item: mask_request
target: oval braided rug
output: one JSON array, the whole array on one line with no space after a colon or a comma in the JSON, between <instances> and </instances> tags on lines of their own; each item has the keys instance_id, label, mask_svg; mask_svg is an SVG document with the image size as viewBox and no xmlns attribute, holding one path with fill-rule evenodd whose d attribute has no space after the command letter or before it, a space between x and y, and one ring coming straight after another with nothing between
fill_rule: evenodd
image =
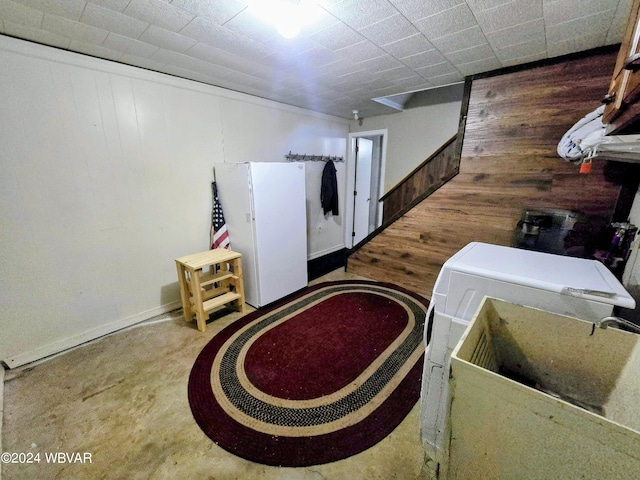
<instances>
[{"instance_id":1,"label":"oval braided rug","mask_svg":"<svg viewBox=\"0 0 640 480\"><path fill-rule=\"evenodd\" d=\"M205 434L225 450L251 461L271 465L297 467L327 463L354 455L374 445L388 435L404 418L419 399L424 351L423 332L428 301L416 294L390 284L360 281L327 282L305 289L286 300L244 316L218 333L200 353L191 371L188 388L189 401L194 418Z\"/></svg>"}]
</instances>

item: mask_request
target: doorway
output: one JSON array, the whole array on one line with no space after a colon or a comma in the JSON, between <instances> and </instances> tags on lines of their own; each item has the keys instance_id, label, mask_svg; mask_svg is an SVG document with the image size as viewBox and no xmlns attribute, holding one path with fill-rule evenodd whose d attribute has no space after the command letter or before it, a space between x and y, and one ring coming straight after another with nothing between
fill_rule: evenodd
<instances>
[{"instance_id":1,"label":"doorway","mask_svg":"<svg viewBox=\"0 0 640 480\"><path fill-rule=\"evenodd\" d=\"M384 175L386 159L387 130L381 130L355 133L349 134L349 160L347 166L347 211L345 241L347 248L352 248L360 242L382 224L382 203L378 200L381 196L384 189Z\"/></svg>"}]
</instances>

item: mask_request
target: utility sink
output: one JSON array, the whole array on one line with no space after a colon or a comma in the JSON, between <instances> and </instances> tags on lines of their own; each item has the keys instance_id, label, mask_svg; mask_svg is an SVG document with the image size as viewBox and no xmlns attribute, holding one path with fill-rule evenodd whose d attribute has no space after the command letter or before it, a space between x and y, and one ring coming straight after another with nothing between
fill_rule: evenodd
<instances>
[{"instance_id":1,"label":"utility sink","mask_svg":"<svg viewBox=\"0 0 640 480\"><path fill-rule=\"evenodd\" d=\"M451 438L448 478L525 478L529 479L570 478L640 478L640 335L612 328L594 328L594 323L486 297L452 355L450 386L452 400L449 427Z\"/></svg>"}]
</instances>

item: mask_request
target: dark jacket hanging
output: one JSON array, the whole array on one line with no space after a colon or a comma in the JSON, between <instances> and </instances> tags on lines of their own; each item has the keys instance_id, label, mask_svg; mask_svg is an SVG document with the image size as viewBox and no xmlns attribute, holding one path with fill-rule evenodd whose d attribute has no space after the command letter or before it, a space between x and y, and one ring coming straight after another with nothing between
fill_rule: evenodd
<instances>
[{"instance_id":1,"label":"dark jacket hanging","mask_svg":"<svg viewBox=\"0 0 640 480\"><path fill-rule=\"evenodd\" d=\"M336 171L333 161L327 161L322 174L321 193L321 204L325 215L330 212L334 215L339 215L338 204L338 193Z\"/></svg>"}]
</instances>

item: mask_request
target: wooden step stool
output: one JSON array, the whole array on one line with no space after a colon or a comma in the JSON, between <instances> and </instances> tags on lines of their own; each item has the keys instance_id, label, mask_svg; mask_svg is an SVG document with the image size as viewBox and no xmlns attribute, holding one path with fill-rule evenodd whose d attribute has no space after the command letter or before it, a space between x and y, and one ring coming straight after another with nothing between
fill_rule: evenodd
<instances>
[{"instance_id":1,"label":"wooden step stool","mask_svg":"<svg viewBox=\"0 0 640 480\"><path fill-rule=\"evenodd\" d=\"M197 328L203 333L206 329L206 322L209 316L210 312L221 306L235 302L240 313L245 311L245 303L241 259L241 254L227 249L214 249L174 259L177 267L183 309L185 321L191 321L195 315L197 322ZM202 271L208 268L208 273Z\"/></svg>"}]
</instances>

